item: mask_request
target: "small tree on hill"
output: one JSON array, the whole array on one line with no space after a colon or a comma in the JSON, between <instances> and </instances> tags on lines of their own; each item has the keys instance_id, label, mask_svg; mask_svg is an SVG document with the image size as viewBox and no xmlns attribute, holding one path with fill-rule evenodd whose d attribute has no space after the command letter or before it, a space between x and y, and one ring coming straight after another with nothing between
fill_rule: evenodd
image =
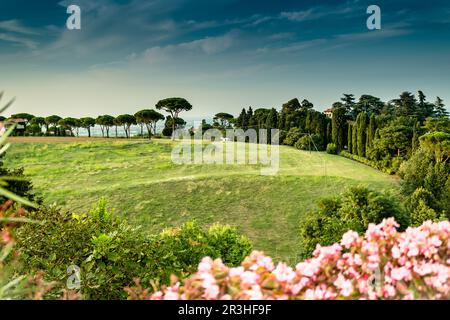
<instances>
[{"instance_id":1,"label":"small tree on hill","mask_svg":"<svg viewBox=\"0 0 450 320\"><path fill-rule=\"evenodd\" d=\"M116 118L118 123L123 126L127 138L130 138L131 136L131 126L136 124L136 119L133 115L127 114L123 114L125 115L120 115Z\"/></svg>"},{"instance_id":2,"label":"small tree on hill","mask_svg":"<svg viewBox=\"0 0 450 320\"><path fill-rule=\"evenodd\" d=\"M180 113L184 111L188 111L192 110L192 106L186 99L182 98L168 98L158 102L155 107L159 110L163 110L167 112L171 115L171 118L176 120L179 116ZM173 121L172 124L172 140L174 140L175 136L174 137L175 127L175 121Z\"/></svg>"},{"instance_id":3,"label":"small tree on hill","mask_svg":"<svg viewBox=\"0 0 450 320\"><path fill-rule=\"evenodd\" d=\"M90 117L85 117L80 119L80 127L86 129L88 132L88 137L91 137L91 128L95 126L95 119Z\"/></svg>"},{"instance_id":4,"label":"small tree on hill","mask_svg":"<svg viewBox=\"0 0 450 320\"><path fill-rule=\"evenodd\" d=\"M145 109L140 111L135 114L136 122L142 124L146 126L149 138L150 140L152 136L152 132L156 134L156 125L158 121L163 120L165 119L163 115L160 113L154 110Z\"/></svg>"},{"instance_id":5,"label":"small tree on hill","mask_svg":"<svg viewBox=\"0 0 450 320\"><path fill-rule=\"evenodd\" d=\"M52 115L45 118L45 122L47 126L47 134L51 125L54 129L54 134L57 135L58 135L58 127L57 129L58 123L62 118L56 115Z\"/></svg>"}]
</instances>

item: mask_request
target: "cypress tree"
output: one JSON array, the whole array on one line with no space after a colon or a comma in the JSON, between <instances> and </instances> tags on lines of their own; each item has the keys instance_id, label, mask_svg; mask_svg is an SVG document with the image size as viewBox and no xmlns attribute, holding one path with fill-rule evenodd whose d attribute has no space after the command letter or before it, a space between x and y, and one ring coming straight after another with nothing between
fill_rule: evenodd
<instances>
[{"instance_id":1,"label":"cypress tree","mask_svg":"<svg viewBox=\"0 0 450 320\"><path fill-rule=\"evenodd\" d=\"M352 126L350 123L348 126L348 136L347 134L348 140L348 152L352 153Z\"/></svg>"},{"instance_id":2,"label":"cypress tree","mask_svg":"<svg viewBox=\"0 0 450 320\"><path fill-rule=\"evenodd\" d=\"M246 125L246 112L245 108L243 108L238 118L237 119L237 126L240 128L245 129Z\"/></svg>"},{"instance_id":3,"label":"cypress tree","mask_svg":"<svg viewBox=\"0 0 450 320\"><path fill-rule=\"evenodd\" d=\"M327 143L331 143L332 141L332 126L331 122L328 122L327 125L326 129Z\"/></svg>"},{"instance_id":4,"label":"cypress tree","mask_svg":"<svg viewBox=\"0 0 450 320\"><path fill-rule=\"evenodd\" d=\"M366 138L367 120L367 116L365 112L363 112L358 115L357 119L358 127L358 139L357 143L358 147L358 156L363 157L365 157L366 153Z\"/></svg>"},{"instance_id":5,"label":"cypress tree","mask_svg":"<svg viewBox=\"0 0 450 320\"><path fill-rule=\"evenodd\" d=\"M335 143L337 147L338 150L341 151L346 143L346 133L347 129L346 127L347 123L346 118L346 110L343 106L338 108L334 109L333 113L332 124L332 137L333 143Z\"/></svg>"},{"instance_id":6,"label":"cypress tree","mask_svg":"<svg viewBox=\"0 0 450 320\"><path fill-rule=\"evenodd\" d=\"M374 114L373 113L370 117L369 125L367 134L366 143L366 153L369 151L373 144L373 141L375 137L376 125L376 119Z\"/></svg>"},{"instance_id":7,"label":"cypress tree","mask_svg":"<svg viewBox=\"0 0 450 320\"><path fill-rule=\"evenodd\" d=\"M352 153L356 155L357 153L357 145L358 127L356 121L353 125L352 132Z\"/></svg>"},{"instance_id":8,"label":"cypress tree","mask_svg":"<svg viewBox=\"0 0 450 320\"><path fill-rule=\"evenodd\" d=\"M249 128L255 128L253 127L257 124L256 123L253 112L252 107L250 106L246 115L246 125L245 130L247 130Z\"/></svg>"}]
</instances>

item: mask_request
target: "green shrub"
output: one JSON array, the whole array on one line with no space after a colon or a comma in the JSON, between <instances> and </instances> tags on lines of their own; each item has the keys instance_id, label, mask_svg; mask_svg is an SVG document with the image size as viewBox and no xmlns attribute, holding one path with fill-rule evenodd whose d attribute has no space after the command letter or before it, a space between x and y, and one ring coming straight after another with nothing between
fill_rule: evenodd
<instances>
[{"instance_id":1,"label":"green shrub","mask_svg":"<svg viewBox=\"0 0 450 320\"><path fill-rule=\"evenodd\" d=\"M315 151L322 151L323 149L323 140L321 136L317 134L314 134L310 135L305 135L300 138L295 144L295 147L300 150Z\"/></svg>"},{"instance_id":2,"label":"green shrub","mask_svg":"<svg viewBox=\"0 0 450 320\"><path fill-rule=\"evenodd\" d=\"M157 235L149 235L142 230L131 226L108 210L105 201L101 200L88 214L78 215L69 214L53 208L43 208L30 214L31 219L41 221L42 225L28 224L19 228L17 234L17 242L26 272L45 271L47 281L58 281L60 290L65 284L67 277L67 268L72 265L80 266L81 276L81 292L84 299L116 299L127 298L123 288L132 285L135 278L139 278L144 285L151 286L158 284L169 284L172 273L182 279L195 270L201 258L207 255L216 258L220 257L231 265L237 265L251 252L251 245L248 239L237 234L235 229L225 226L213 226L208 230L204 230L194 222L189 222L178 228L168 229ZM57 290L48 296L50 298L60 296Z\"/></svg>"},{"instance_id":3,"label":"green shrub","mask_svg":"<svg viewBox=\"0 0 450 320\"><path fill-rule=\"evenodd\" d=\"M284 138L283 144L290 146L294 146L294 145L302 136L301 130L299 128L295 127L292 127L288 132L285 139Z\"/></svg>"},{"instance_id":4,"label":"green shrub","mask_svg":"<svg viewBox=\"0 0 450 320\"><path fill-rule=\"evenodd\" d=\"M418 196L415 191L419 190L422 194L425 191L433 196L432 200L425 201L425 204L439 214L443 213L450 218L450 163L441 159L442 154L441 150L441 146L437 145L433 147L437 150L431 150L433 144L429 144L426 148L422 145L412 156L408 161L402 164L399 174L402 179L401 186L401 193L408 198L407 203L411 203L410 207L418 204L414 198ZM421 139L421 144L426 140Z\"/></svg>"},{"instance_id":5,"label":"green shrub","mask_svg":"<svg viewBox=\"0 0 450 320\"><path fill-rule=\"evenodd\" d=\"M349 230L353 230L363 234L370 223L379 223L384 219L393 216L400 225L400 230L405 229L409 224L409 217L397 204L394 199L388 196L368 189L364 187L351 187L338 198L326 198L319 201L318 206L318 210L309 214L305 220L300 223L300 254L304 259L310 256L318 244L325 245L329 245L339 241L344 233Z\"/></svg>"},{"instance_id":6,"label":"green shrub","mask_svg":"<svg viewBox=\"0 0 450 320\"><path fill-rule=\"evenodd\" d=\"M208 231L208 242L210 246L215 251L213 256L222 257L222 261L228 265L233 266L239 266L246 256L252 249L252 245L249 239L246 237L237 233L235 228L229 226L219 225L217 224L210 227Z\"/></svg>"},{"instance_id":7,"label":"green shrub","mask_svg":"<svg viewBox=\"0 0 450 320\"><path fill-rule=\"evenodd\" d=\"M427 206L427 205L424 200L420 200L418 205L411 214L411 225L415 227L422 225L424 222L429 220L433 221L437 221L438 219L436 212L431 208Z\"/></svg>"},{"instance_id":8,"label":"green shrub","mask_svg":"<svg viewBox=\"0 0 450 320\"><path fill-rule=\"evenodd\" d=\"M330 144L327 144L326 152L329 154L333 154L336 155L337 153L337 148L336 144L332 143L328 143Z\"/></svg>"}]
</instances>

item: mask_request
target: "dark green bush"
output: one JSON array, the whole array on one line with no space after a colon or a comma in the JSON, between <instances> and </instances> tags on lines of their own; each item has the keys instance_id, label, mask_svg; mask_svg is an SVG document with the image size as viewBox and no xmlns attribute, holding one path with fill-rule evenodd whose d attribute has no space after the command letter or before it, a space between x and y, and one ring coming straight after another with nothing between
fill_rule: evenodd
<instances>
[{"instance_id":1,"label":"dark green bush","mask_svg":"<svg viewBox=\"0 0 450 320\"><path fill-rule=\"evenodd\" d=\"M116 299L127 298L123 288L132 285L135 278L140 278L142 283L148 286L156 284L169 284L172 274L182 278L195 270L202 257L209 256L216 258L220 257L230 265L238 265L244 257L250 253L251 245L248 239L237 234L235 229L224 226L213 226L208 230L204 230L194 222L187 223L178 228L170 229L156 235L149 235L139 228L135 228L106 209L106 202L102 200L88 214L76 215L62 212L55 208L44 208L31 214L29 218L43 222L40 224L26 224L19 228L17 234L17 243L26 272L45 271L47 281L58 281L61 289L65 284L67 277L67 268L72 265L80 266L81 276L81 292L84 299ZM59 292L54 292L54 297L59 296Z\"/></svg>"},{"instance_id":2,"label":"dark green bush","mask_svg":"<svg viewBox=\"0 0 450 320\"><path fill-rule=\"evenodd\" d=\"M300 224L300 255L304 258L309 257L316 248L317 244L326 245L330 245L339 241L344 233L349 230L353 230L363 234L370 223L378 224L384 219L390 217L394 217L399 224L401 230L405 229L409 224L409 216L399 207L394 199L390 197L368 189L364 187L351 187L338 198L326 198L321 200L318 204L319 209L309 214Z\"/></svg>"},{"instance_id":3,"label":"dark green bush","mask_svg":"<svg viewBox=\"0 0 450 320\"><path fill-rule=\"evenodd\" d=\"M417 227L421 225L426 221L436 221L438 217L436 213L432 208L428 207L424 200L420 200L416 208L412 211L411 216L411 225L415 227Z\"/></svg>"},{"instance_id":4,"label":"dark green bush","mask_svg":"<svg viewBox=\"0 0 450 320\"><path fill-rule=\"evenodd\" d=\"M292 127L288 132L285 139L284 138L283 144L290 146L294 146L294 145L302 136L301 130L299 128L295 127Z\"/></svg>"},{"instance_id":5,"label":"dark green bush","mask_svg":"<svg viewBox=\"0 0 450 320\"><path fill-rule=\"evenodd\" d=\"M336 155L338 150L337 151L337 147L336 144L332 143L328 143L330 144L327 144L326 152L329 154L333 154Z\"/></svg>"},{"instance_id":6,"label":"dark green bush","mask_svg":"<svg viewBox=\"0 0 450 320\"><path fill-rule=\"evenodd\" d=\"M438 132L431 135L425 135L420 138L421 146L412 156L409 160L402 164L399 174L402 179L401 186L401 192L407 199L407 203L410 209L418 204L416 191L422 194L426 191L428 195L432 195L432 199L423 199L426 205L435 211L439 216L442 214L450 218L450 164L447 158L446 151L447 146L450 145L450 140L439 141L436 137L445 137L445 135Z\"/></svg>"},{"instance_id":7,"label":"dark green bush","mask_svg":"<svg viewBox=\"0 0 450 320\"><path fill-rule=\"evenodd\" d=\"M300 138L295 144L295 147L300 150L313 151L323 151L323 140L321 136L317 134L313 134L311 135L305 135Z\"/></svg>"},{"instance_id":8,"label":"dark green bush","mask_svg":"<svg viewBox=\"0 0 450 320\"><path fill-rule=\"evenodd\" d=\"M37 199L33 191L33 185L30 179L24 175L24 168L11 169L4 167L3 160L2 162L0 158L0 177L4 177L3 181L7 183L6 188L11 192L23 198L25 198L31 201L35 201L39 202L42 200ZM4 203L8 199L0 195L0 203Z\"/></svg>"}]
</instances>

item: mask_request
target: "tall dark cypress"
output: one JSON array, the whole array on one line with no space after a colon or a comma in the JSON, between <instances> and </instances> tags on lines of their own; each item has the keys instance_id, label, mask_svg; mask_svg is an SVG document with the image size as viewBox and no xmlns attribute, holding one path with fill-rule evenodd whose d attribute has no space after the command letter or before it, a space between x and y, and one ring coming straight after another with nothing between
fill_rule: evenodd
<instances>
[{"instance_id":1,"label":"tall dark cypress","mask_svg":"<svg viewBox=\"0 0 450 320\"><path fill-rule=\"evenodd\" d=\"M376 125L376 118L374 114L373 113L370 117L369 125L368 127L366 141L366 154L372 148L374 137L375 139Z\"/></svg>"},{"instance_id":2,"label":"tall dark cypress","mask_svg":"<svg viewBox=\"0 0 450 320\"><path fill-rule=\"evenodd\" d=\"M358 131L358 124L356 121L352 126L352 154L358 155L357 154L357 149Z\"/></svg>"},{"instance_id":3,"label":"tall dark cypress","mask_svg":"<svg viewBox=\"0 0 450 320\"><path fill-rule=\"evenodd\" d=\"M358 156L363 157L365 157L366 153L366 140L367 120L367 115L364 111L358 115L357 119L358 127L358 142L357 140L358 146Z\"/></svg>"},{"instance_id":4,"label":"tall dark cypress","mask_svg":"<svg viewBox=\"0 0 450 320\"><path fill-rule=\"evenodd\" d=\"M348 141L348 152L352 153L352 126L350 123L348 126L348 135L347 133Z\"/></svg>"},{"instance_id":5,"label":"tall dark cypress","mask_svg":"<svg viewBox=\"0 0 450 320\"><path fill-rule=\"evenodd\" d=\"M340 151L343 149L346 144L346 135L347 131L346 124L347 126L346 114L346 110L343 106L338 108L334 109L333 113L332 124L332 137L333 141L336 145L338 150Z\"/></svg>"}]
</instances>

